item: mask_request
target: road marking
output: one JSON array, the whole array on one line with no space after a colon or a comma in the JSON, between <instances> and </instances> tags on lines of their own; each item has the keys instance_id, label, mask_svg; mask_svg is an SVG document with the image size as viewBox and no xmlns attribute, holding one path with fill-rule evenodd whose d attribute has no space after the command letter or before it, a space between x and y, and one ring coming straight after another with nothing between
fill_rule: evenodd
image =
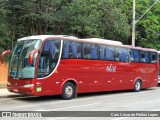
<instances>
[{"instance_id":1,"label":"road marking","mask_svg":"<svg viewBox=\"0 0 160 120\"><path fill-rule=\"evenodd\" d=\"M152 109L154 110L150 110L153 111L160 111L160 109Z\"/></svg>"},{"instance_id":2,"label":"road marking","mask_svg":"<svg viewBox=\"0 0 160 120\"><path fill-rule=\"evenodd\" d=\"M118 117L120 118L111 119L113 120L117 120L128 119L128 117Z\"/></svg>"},{"instance_id":3,"label":"road marking","mask_svg":"<svg viewBox=\"0 0 160 120\"><path fill-rule=\"evenodd\" d=\"M87 104L83 105L73 106L60 108L47 110L42 109L36 110L34 111L53 111L60 110L73 108L82 107L94 105L99 104L101 103L99 102L95 103Z\"/></svg>"},{"instance_id":4,"label":"road marking","mask_svg":"<svg viewBox=\"0 0 160 120\"><path fill-rule=\"evenodd\" d=\"M48 120L55 120L66 119L70 117L59 117L55 118L47 119Z\"/></svg>"}]
</instances>

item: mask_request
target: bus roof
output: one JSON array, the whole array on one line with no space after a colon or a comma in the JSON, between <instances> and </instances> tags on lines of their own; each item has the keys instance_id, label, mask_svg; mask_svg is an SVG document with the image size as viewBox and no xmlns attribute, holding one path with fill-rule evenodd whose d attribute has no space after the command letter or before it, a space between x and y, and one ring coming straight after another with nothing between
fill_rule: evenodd
<instances>
[{"instance_id":1,"label":"bus roof","mask_svg":"<svg viewBox=\"0 0 160 120\"><path fill-rule=\"evenodd\" d=\"M62 35L37 35L35 36L30 36L18 39L18 41L20 41L32 39L41 39L42 41L48 38L52 38L54 37L58 38L56 37L61 38L70 39L76 41L80 41L87 42L98 43L96 44L101 43L103 44L103 43L107 44L116 45L122 45L122 42L118 41L104 39L96 38L92 38L80 39L74 36Z\"/></svg>"},{"instance_id":2,"label":"bus roof","mask_svg":"<svg viewBox=\"0 0 160 120\"><path fill-rule=\"evenodd\" d=\"M82 42L86 42L98 44L102 44L116 46L128 48L133 49L148 51L157 52L157 50L153 49L139 47L135 47L130 45L123 45L122 42L118 41L104 39L98 38L89 38L81 39L77 37L73 36L63 35L36 35L34 36L30 36L18 39L18 41L20 41L32 39L41 39L43 42L45 39L52 38L58 38L66 40L70 40Z\"/></svg>"}]
</instances>

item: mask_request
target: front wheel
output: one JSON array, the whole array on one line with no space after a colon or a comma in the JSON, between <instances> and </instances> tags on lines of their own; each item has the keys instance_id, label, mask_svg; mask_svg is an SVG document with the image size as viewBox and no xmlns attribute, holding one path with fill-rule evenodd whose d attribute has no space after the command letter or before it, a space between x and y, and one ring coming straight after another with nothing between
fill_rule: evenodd
<instances>
[{"instance_id":1,"label":"front wheel","mask_svg":"<svg viewBox=\"0 0 160 120\"><path fill-rule=\"evenodd\" d=\"M142 82L139 80L137 80L134 85L134 90L135 92L139 92L140 91L142 86Z\"/></svg>"},{"instance_id":2,"label":"front wheel","mask_svg":"<svg viewBox=\"0 0 160 120\"><path fill-rule=\"evenodd\" d=\"M68 100L74 97L75 93L75 87L71 82L67 82L63 87L62 94L62 98L66 100Z\"/></svg>"}]
</instances>

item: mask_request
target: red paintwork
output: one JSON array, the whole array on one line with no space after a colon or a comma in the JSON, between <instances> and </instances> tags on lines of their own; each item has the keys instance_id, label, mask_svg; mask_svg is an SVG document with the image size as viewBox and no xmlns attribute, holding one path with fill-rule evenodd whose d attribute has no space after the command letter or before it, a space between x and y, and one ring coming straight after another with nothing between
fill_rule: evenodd
<instances>
[{"instance_id":1,"label":"red paintwork","mask_svg":"<svg viewBox=\"0 0 160 120\"><path fill-rule=\"evenodd\" d=\"M157 86L158 82L158 64L160 63L150 64L146 63L124 62L108 61L100 60L96 60L74 59L61 59L59 65L53 74L46 78L37 79L37 78L32 79L20 80L13 80L12 78L8 78L8 82L12 84L11 85L7 84L7 87L10 92L16 92L24 94L36 96L53 95L57 95L62 93L62 89L64 84L68 81L73 81L77 86L77 93L94 92L103 91L124 90L134 89L134 84L137 79L141 79L142 81L142 88L147 88ZM116 71L114 72L109 72L106 70L108 65L109 67L112 63L112 66L116 66ZM36 71L35 76L37 76L38 72L38 64L37 66L40 56L39 54L37 61L36 62ZM34 87L28 88L26 88L22 87L26 84L34 84ZM36 90L38 86L42 87L42 91L41 92L37 92ZM44 40L41 46L41 50L45 41L46 40ZM141 48L137 48L140 49L149 51L147 50L149 49ZM135 48L130 46L126 46L126 48ZM155 52L157 52L154 50L149 50ZM12 91L15 89L17 91ZM72 38L67 38L70 39Z\"/></svg>"},{"instance_id":2,"label":"red paintwork","mask_svg":"<svg viewBox=\"0 0 160 120\"><path fill-rule=\"evenodd\" d=\"M133 89L134 87L134 83L137 79L141 79L142 81L142 88L147 88L157 86L158 82L158 63L152 64L139 63L127 62L105 61L97 60L93 60L73 59L63 59L65 60L61 60L59 65L56 71L50 77L42 79L37 80L36 78L31 80L30 79L26 80L13 80L10 78L7 80L12 84L7 86L9 90L9 91L13 92L13 89L18 89L19 93L37 96L48 95L54 95L61 94L62 92L62 88L64 84L65 83L70 80L74 81L77 85L77 90L78 93L93 92L103 91L122 90ZM116 66L116 71L114 72L108 72L106 69L108 65L109 67L112 63L112 66ZM20 87L27 83L34 84L34 87L30 88L26 88ZM36 92L37 85L38 86L42 86L42 91L40 92ZM26 93L29 92L31 93Z\"/></svg>"}]
</instances>

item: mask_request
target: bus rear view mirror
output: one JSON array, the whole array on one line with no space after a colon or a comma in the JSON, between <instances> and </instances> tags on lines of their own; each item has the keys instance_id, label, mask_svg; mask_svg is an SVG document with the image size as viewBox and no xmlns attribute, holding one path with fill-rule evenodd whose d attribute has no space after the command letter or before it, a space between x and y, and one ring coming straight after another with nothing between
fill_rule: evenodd
<instances>
[{"instance_id":1,"label":"bus rear view mirror","mask_svg":"<svg viewBox=\"0 0 160 120\"><path fill-rule=\"evenodd\" d=\"M0 61L3 65L3 61L4 55L12 53L11 52L11 50L7 50L3 52L0 57Z\"/></svg>"},{"instance_id":2,"label":"bus rear view mirror","mask_svg":"<svg viewBox=\"0 0 160 120\"><path fill-rule=\"evenodd\" d=\"M36 50L33 50L30 52L28 60L29 64L33 65L33 58L36 52L37 54L38 50L39 49L34 49Z\"/></svg>"}]
</instances>

